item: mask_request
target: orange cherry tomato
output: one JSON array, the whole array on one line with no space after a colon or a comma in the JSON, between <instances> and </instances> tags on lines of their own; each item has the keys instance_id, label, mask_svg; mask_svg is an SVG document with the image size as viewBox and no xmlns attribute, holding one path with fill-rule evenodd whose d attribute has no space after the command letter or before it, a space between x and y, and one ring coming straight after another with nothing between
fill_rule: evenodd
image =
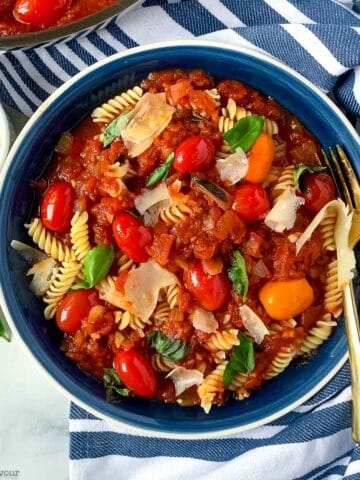
<instances>
[{"instance_id":1,"label":"orange cherry tomato","mask_svg":"<svg viewBox=\"0 0 360 480\"><path fill-rule=\"evenodd\" d=\"M143 397L153 397L157 390L157 379L153 369L152 368L150 363L146 357L136 349L132 349L127 351L121 350L116 354L114 362L116 371L117 371L119 377L126 387L132 391L135 395Z\"/></svg>"},{"instance_id":2,"label":"orange cherry tomato","mask_svg":"<svg viewBox=\"0 0 360 480\"><path fill-rule=\"evenodd\" d=\"M126 212L121 212L115 219L113 223L113 232L116 243L123 253L129 256L133 260L137 262L146 262L149 257L146 248L151 246L153 241L153 228L146 226L139 220L132 215Z\"/></svg>"},{"instance_id":3,"label":"orange cherry tomato","mask_svg":"<svg viewBox=\"0 0 360 480\"><path fill-rule=\"evenodd\" d=\"M248 153L249 167L244 179L252 183L261 183L267 176L273 161L275 152L275 145L271 135L265 133L261 133Z\"/></svg>"},{"instance_id":4,"label":"orange cherry tomato","mask_svg":"<svg viewBox=\"0 0 360 480\"><path fill-rule=\"evenodd\" d=\"M184 278L185 286L196 298L203 309L210 311L218 310L230 297L231 286L229 281L223 272L215 275L210 275L205 272L200 261L196 261L185 271Z\"/></svg>"},{"instance_id":5,"label":"orange cherry tomato","mask_svg":"<svg viewBox=\"0 0 360 480\"><path fill-rule=\"evenodd\" d=\"M50 186L46 192L41 204L41 219L44 226L50 230L59 233L65 233L70 229L73 212L74 199L75 195L74 191L71 185L64 181L59 181Z\"/></svg>"},{"instance_id":6,"label":"orange cherry tomato","mask_svg":"<svg viewBox=\"0 0 360 480\"><path fill-rule=\"evenodd\" d=\"M205 170L210 166L214 159L215 153L215 149L214 145L209 138L202 136L194 136L185 140L179 145L175 151L175 157L173 165L174 169L182 173L187 173Z\"/></svg>"},{"instance_id":7,"label":"orange cherry tomato","mask_svg":"<svg viewBox=\"0 0 360 480\"><path fill-rule=\"evenodd\" d=\"M275 320L287 320L305 311L312 303L314 299L313 289L305 278L304 278L285 281L269 281L260 289L259 298L268 315Z\"/></svg>"},{"instance_id":8,"label":"orange cherry tomato","mask_svg":"<svg viewBox=\"0 0 360 480\"><path fill-rule=\"evenodd\" d=\"M80 328L82 320L87 317L92 307L101 303L96 289L81 289L67 293L59 305L56 314L56 323L59 329L66 333L75 333Z\"/></svg>"},{"instance_id":9,"label":"orange cherry tomato","mask_svg":"<svg viewBox=\"0 0 360 480\"><path fill-rule=\"evenodd\" d=\"M30 25L36 26L44 24L46 25L50 25L54 23L64 14L71 4L71 0L17 0L13 9L13 15L18 22Z\"/></svg>"}]
</instances>

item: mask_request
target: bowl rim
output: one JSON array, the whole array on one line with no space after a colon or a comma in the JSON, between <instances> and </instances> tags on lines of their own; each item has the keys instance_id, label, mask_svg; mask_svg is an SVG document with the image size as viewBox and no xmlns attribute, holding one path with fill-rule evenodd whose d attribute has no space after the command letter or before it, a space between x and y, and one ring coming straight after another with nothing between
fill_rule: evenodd
<instances>
[{"instance_id":1,"label":"bowl rim","mask_svg":"<svg viewBox=\"0 0 360 480\"><path fill-rule=\"evenodd\" d=\"M110 20L131 7L132 7L141 0L118 0L118 2L112 5L92 14L61 26L57 26L43 30L16 35L0 36L0 49L8 50L22 48L28 48L33 46L37 46L51 42L63 40L70 35L79 34L103 22Z\"/></svg>"},{"instance_id":2,"label":"bowl rim","mask_svg":"<svg viewBox=\"0 0 360 480\"><path fill-rule=\"evenodd\" d=\"M105 65L119 59L125 58L139 53L171 47L178 47L213 48L223 50L229 50L235 53L242 53L273 65L280 69L284 70L305 85L321 98L345 126L355 141L359 142L357 133L349 121L333 102L315 85L290 67L264 53L244 47L229 45L224 43L199 40L184 40L180 41L170 41L150 44L145 46L136 47L113 55L98 62L88 67L67 81L60 87L43 103L29 120L16 140L10 152L0 173L0 192L3 188L6 174L16 153L18 146L23 142L26 135L43 111L64 92L73 85L92 72L100 69ZM181 439L207 439L223 437L240 433L266 424L279 418L298 407L318 392L332 379L345 363L348 358L348 351L343 355L329 373L314 387L299 398L276 412L263 418L247 424L230 428L218 429L207 432L192 432L184 433L159 430L155 427L137 427L130 423L109 416L76 397L51 376L45 367L35 356L19 333L12 319L5 300L3 285L0 285L0 305L11 328L21 345L46 378L70 400L95 416L106 421L111 425L125 429L131 433L162 438Z\"/></svg>"}]
</instances>

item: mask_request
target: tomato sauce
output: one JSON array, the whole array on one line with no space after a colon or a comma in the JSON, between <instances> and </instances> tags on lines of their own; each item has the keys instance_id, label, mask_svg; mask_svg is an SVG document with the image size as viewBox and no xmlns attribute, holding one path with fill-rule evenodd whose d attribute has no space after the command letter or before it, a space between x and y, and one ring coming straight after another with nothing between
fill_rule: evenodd
<instances>
[{"instance_id":1,"label":"tomato sauce","mask_svg":"<svg viewBox=\"0 0 360 480\"><path fill-rule=\"evenodd\" d=\"M283 349L299 350L308 332L324 312L324 273L329 262L334 259L334 252L324 251L321 234L316 231L297 256L290 236L302 233L314 216L304 207L300 207L294 228L279 234L266 227L262 221L247 222L231 208L225 208L213 201L187 175L171 170L165 184L173 189L177 180L181 180L181 195L187 195L191 211L180 222L166 223L160 217L154 225L152 245L146 247L147 254L168 270L176 274L180 282L177 306L164 321L157 320L141 329L126 329L120 332L123 337L121 350L137 349L150 359L154 352L149 346L146 337L155 328L166 336L189 344L189 354L179 363L186 368L199 368L206 375L216 368L218 360L205 346L212 335L192 328L191 313L199 303L183 282L185 272L197 262L208 267L220 265L224 273L230 268L234 249L240 250L245 260L249 282L246 303L271 331L275 323L259 300L259 290L265 282L306 278L315 294L311 307L296 318L296 325L284 325L280 330L265 338L262 344L255 349L255 367L244 388L254 389L260 387L271 369L271 363ZM116 217L122 212L134 211L135 200L148 181L150 173L163 162L185 139L201 135L209 138L217 150L222 146L222 134L218 128L219 114L230 98L239 106L277 122L279 131L275 139L285 143L287 147L285 155L274 158L273 165L280 167L301 163L318 164L320 148L316 140L295 117L271 98L267 98L247 85L231 80L217 81L200 70L190 71L173 70L152 73L142 83L143 91L154 93L165 92L177 109L172 120L162 133L155 138L151 146L136 158L128 158L126 145L119 137L108 148L104 148L98 138L103 128L89 117L71 132L61 138L46 180L49 186L61 180L72 184L75 194L75 208L89 212L90 241L92 245L115 244L112 225ZM119 329L114 317L115 307L106 303L93 315L83 319L80 330L73 334L65 335L62 350L85 371L101 379L104 368L111 368L118 346ZM213 312L220 329L245 329L238 308L245 299L233 289L225 302ZM127 160L135 174L125 180L125 187L120 193L118 182L104 174L111 165ZM158 387L156 398L166 402L176 402L177 398L171 381L165 378L166 373L157 371ZM222 182L213 162L206 170L206 178L227 191L231 200L237 186L227 186ZM216 87L222 104L217 109L198 92ZM193 404L200 402L193 387L179 397L182 403ZM117 277L116 288L122 292L128 274L123 272ZM226 395L220 392L213 402L221 404L225 401ZM106 6L104 2L86 2L89 8ZM73 13L66 18L73 19L79 2L73 2ZM117 266L114 265L110 274L118 276ZM69 236L58 236L69 244ZM37 184L43 191L43 180ZM269 196L271 188L265 187Z\"/></svg>"},{"instance_id":2,"label":"tomato sauce","mask_svg":"<svg viewBox=\"0 0 360 480\"><path fill-rule=\"evenodd\" d=\"M11 36L24 34L48 29L49 28L61 26L81 19L99 11L114 4L117 0L73 0L69 6L55 21L48 23L49 22L44 22L34 25L22 23L16 20L14 16L13 11L16 1L14 0L2 0L0 7L0 36ZM45 1L49 4L49 8L51 8L51 2Z\"/></svg>"}]
</instances>

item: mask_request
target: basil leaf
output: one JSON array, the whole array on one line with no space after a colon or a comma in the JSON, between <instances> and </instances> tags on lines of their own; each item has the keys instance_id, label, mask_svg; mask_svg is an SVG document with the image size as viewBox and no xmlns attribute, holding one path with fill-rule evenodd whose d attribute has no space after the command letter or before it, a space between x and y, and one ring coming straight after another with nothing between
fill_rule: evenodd
<instances>
[{"instance_id":1,"label":"basil leaf","mask_svg":"<svg viewBox=\"0 0 360 480\"><path fill-rule=\"evenodd\" d=\"M91 288L102 280L108 273L113 263L115 256L113 245L102 245L94 248L89 251L85 258L84 265L84 281L77 284L72 287L72 290L76 290L82 288Z\"/></svg>"},{"instance_id":2,"label":"basil leaf","mask_svg":"<svg viewBox=\"0 0 360 480\"><path fill-rule=\"evenodd\" d=\"M242 295L244 300L246 300L246 296L248 291L249 282L244 258L238 250L233 251L233 256L231 266L228 272L228 276L233 284L235 290L238 294Z\"/></svg>"},{"instance_id":3,"label":"basil leaf","mask_svg":"<svg viewBox=\"0 0 360 480\"><path fill-rule=\"evenodd\" d=\"M235 347L232 355L225 368L223 375L223 382L226 389L235 377L239 373L249 373L255 368L254 351L253 343L241 332L239 330L238 337L240 341L240 345Z\"/></svg>"},{"instance_id":4,"label":"basil leaf","mask_svg":"<svg viewBox=\"0 0 360 480\"><path fill-rule=\"evenodd\" d=\"M191 179L202 187L206 189L208 191L213 195L222 201L227 201L227 197L226 194L221 188L209 181L201 178L200 177L192 176Z\"/></svg>"},{"instance_id":5,"label":"basil leaf","mask_svg":"<svg viewBox=\"0 0 360 480\"><path fill-rule=\"evenodd\" d=\"M304 191L304 187L301 184L301 178L303 174L308 173L314 173L321 172L327 169L325 168L327 167L319 166L302 164L298 164L300 165L297 165L294 171L294 182L295 188L302 192Z\"/></svg>"},{"instance_id":6,"label":"basil leaf","mask_svg":"<svg viewBox=\"0 0 360 480\"><path fill-rule=\"evenodd\" d=\"M117 371L113 368L104 368L103 380L105 388L106 396L106 400L113 403L121 400L121 397L129 395L130 390L124 387L118 376Z\"/></svg>"},{"instance_id":7,"label":"basil leaf","mask_svg":"<svg viewBox=\"0 0 360 480\"><path fill-rule=\"evenodd\" d=\"M176 339L172 339L163 334L161 331L153 331L147 336L148 344L152 347L167 360L175 362L180 360L184 358L189 352L190 348L189 344Z\"/></svg>"},{"instance_id":8,"label":"basil leaf","mask_svg":"<svg viewBox=\"0 0 360 480\"><path fill-rule=\"evenodd\" d=\"M261 116L252 115L241 119L229 130L224 134L223 138L228 144L233 153L240 147L245 153L251 148L260 134L262 130L264 123L265 118Z\"/></svg>"},{"instance_id":9,"label":"basil leaf","mask_svg":"<svg viewBox=\"0 0 360 480\"><path fill-rule=\"evenodd\" d=\"M120 136L122 131L125 129L130 120L131 111L125 111L112 121L106 128L104 132L103 142L103 146L106 147L111 144L114 140Z\"/></svg>"},{"instance_id":10,"label":"basil leaf","mask_svg":"<svg viewBox=\"0 0 360 480\"><path fill-rule=\"evenodd\" d=\"M160 181L166 179L168 175L170 169L173 163L175 157L175 153L173 151L167 158L165 162L155 169L151 175L146 185L146 187L150 187L154 185Z\"/></svg>"},{"instance_id":11,"label":"basil leaf","mask_svg":"<svg viewBox=\"0 0 360 480\"><path fill-rule=\"evenodd\" d=\"M1 310L0 311L0 338L3 338L5 341L10 342L11 340L11 335L7 325L7 323L5 319Z\"/></svg>"}]
</instances>

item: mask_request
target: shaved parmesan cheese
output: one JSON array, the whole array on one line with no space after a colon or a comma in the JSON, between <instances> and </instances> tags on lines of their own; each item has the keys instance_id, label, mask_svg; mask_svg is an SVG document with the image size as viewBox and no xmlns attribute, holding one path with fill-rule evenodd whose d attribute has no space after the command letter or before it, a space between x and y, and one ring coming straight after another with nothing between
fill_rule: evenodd
<instances>
[{"instance_id":1,"label":"shaved parmesan cheese","mask_svg":"<svg viewBox=\"0 0 360 480\"><path fill-rule=\"evenodd\" d=\"M171 198L167 187L165 183L161 183L154 189L143 189L142 193L136 197L135 202L135 207L140 214L140 215L144 215L145 211L149 210L152 207L160 203L162 203L164 209L171 205Z\"/></svg>"},{"instance_id":2,"label":"shaved parmesan cheese","mask_svg":"<svg viewBox=\"0 0 360 480\"><path fill-rule=\"evenodd\" d=\"M216 332L219 326L212 312L209 312L199 307L197 307L194 311L192 315L192 323L194 328L207 333L211 333Z\"/></svg>"},{"instance_id":3,"label":"shaved parmesan cheese","mask_svg":"<svg viewBox=\"0 0 360 480\"><path fill-rule=\"evenodd\" d=\"M248 305L243 305L239 307L239 312L243 323L247 331L253 336L256 343L261 344L263 340L265 335L269 335L270 333L266 327L263 322L257 315Z\"/></svg>"},{"instance_id":4,"label":"shaved parmesan cheese","mask_svg":"<svg viewBox=\"0 0 360 480\"><path fill-rule=\"evenodd\" d=\"M349 212L349 208L342 200L338 199L330 202L323 207L314 218L300 237L296 242L296 253L298 253L306 242L310 239L314 231L326 216L329 210L335 208L337 212L337 216L334 235L338 262L338 285L340 289L350 280L354 277L354 271L356 263L354 252L348 245L348 241L352 220L353 214Z\"/></svg>"},{"instance_id":5,"label":"shaved parmesan cheese","mask_svg":"<svg viewBox=\"0 0 360 480\"><path fill-rule=\"evenodd\" d=\"M296 219L296 214L299 207L305 203L304 199L296 196L294 188L288 187L278 198L277 202L266 216L264 223L271 229L281 234L285 230L289 230L294 226Z\"/></svg>"},{"instance_id":6,"label":"shaved parmesan cheese","mask_svg":"<svg viewBox=\"0 0 360 480\"><path fill-rule=\"evenodd\" d=\"M130 271L124 285L124 294L125 300L128 304L128 310L145 321L149 318L155 309L158 299L160 290L166 287L177 283L177 277L172 273L161 267L153 260L149 260L148 262L140 264L138 268Z\"/></svg>"},{"instance_id":7,"label":"shaved parmesan cheese","mask_svg":"<svg viewBox=\"0 0 360 480\"><path fill-rule=\"evenodd\" d=\"M154 138L160 134L167 126L171 121L175 108L166 103L166 97L165 93L146 93L139 101L132 112L131 119L126 128L120 133L125 145L128 149L130 157L134 157L139 155L147 149L152 143Z\"/></svg>"},{"instance_id":8,"label":"shaved parmesan cheese","mask_svg":"<svg viewBox=\"0 0 360 480\"><path fill-rule=\"evenodd\" d=\"M203 381L203 373L198 370L194 369L187 369L183 367L178 366L169 373L165 378L172 378L175 388L176 397L177 396L184 392L187 389L194 385L200 385Z\"/></svg>"},{"instance_id":9,"label":"shaved parmesan cheese","mask_svg":"<svg viewBox=\"0 0 360 480\"><path fill-rule=\"evenodd\" d=\"M51 257L47 257L47 258L33 265L31 269L28 270L27 275L34 275L29 287L31 291L37 296L43 296L47 291L50 287L52 280L57 272L57 262Z\"/></svg>"},{"instance_id":10,"label":"shaved parmesan cheese","mask_svg":"<svg viewBox=\"0 0 360 480\"><path fill-rule=\"evenodd\" d=\"M38 249L32 247L22 242L16 240L12 240L10 244L11 248L12 248L20 253L20 254L28 263L32 265L45 259L49 257L47 255Z\"/></svg>"},{"instance_id":11,"label":"shaved parmesan cheese","mask_svg":"<svg viewBox=\"0 0 360 480\"><path fill-rule=\"evenodd\" d=\"M246 153L239 147L236 152L230 155L225 158L216 160L216 168L220 176L221 180L229 185L233 185L240 181L241 179L245 177L249 167L249 162Z\"/></svg>"}]
</instances>

